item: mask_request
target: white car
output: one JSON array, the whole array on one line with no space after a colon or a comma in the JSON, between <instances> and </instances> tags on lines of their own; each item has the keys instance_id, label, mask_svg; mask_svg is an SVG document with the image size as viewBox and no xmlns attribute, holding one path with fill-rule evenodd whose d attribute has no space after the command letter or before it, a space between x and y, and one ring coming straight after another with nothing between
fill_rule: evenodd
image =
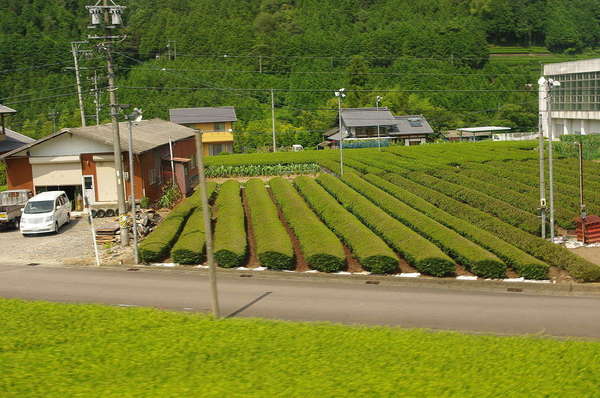
<instances>
[{"instance_id":1,"label":"white car","mask_svg":"<svg viewBox=\"0 0 600 398\"><path fill-rule=\"evenodd\" d=\"M28 200L21 217L20 227L20 231L23 235L54 232L58 233L61 227L70 222L71 203L64 191L48 191L37 195Z\"/></svg>"}]
</instances>

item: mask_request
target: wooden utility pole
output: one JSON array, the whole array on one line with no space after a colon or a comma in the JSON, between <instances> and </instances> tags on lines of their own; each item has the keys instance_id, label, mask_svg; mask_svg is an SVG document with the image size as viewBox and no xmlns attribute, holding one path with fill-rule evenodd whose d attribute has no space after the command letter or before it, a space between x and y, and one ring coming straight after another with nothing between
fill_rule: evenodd
<instances>
[{"instance_id":1,"label":"wooden utility pole","mask_svg":"<svg viewBox=\"0 0 600 398\"><path fill-rule=\"evenodd\" d=\"M82 127L86 127L86 123L85 110L83 99L81 84L79 62L79 46L88 42L84 42L78 41L80 42L71 42L71 48L74 61L74 65L76 77L77 89L81 120Z\"/></svg>"},{"instance_id":2,"label":"wooden utility pole","mask_svg":"<svg viewBox=\"0 0 600 398\"><path fill-rule=\"evenodd\" d=\"M213 246L213 241L211 225L211 213L208 200L203 158L202 130L196 130L196 154L199 179L199 184L205 233L205 240L207 256L207 260L209 268L209 280L211 291L212 312L216 319L220 319L220 310L217 287L216 265L214 261ZM198 242L200 245L205 242Z\"/></svg>"}]
</instances>

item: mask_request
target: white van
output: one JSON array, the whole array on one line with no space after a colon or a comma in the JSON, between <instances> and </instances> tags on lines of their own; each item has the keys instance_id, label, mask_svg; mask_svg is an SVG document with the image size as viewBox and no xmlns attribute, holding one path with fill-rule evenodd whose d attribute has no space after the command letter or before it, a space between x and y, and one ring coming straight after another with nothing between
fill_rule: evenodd
<instances>
[{"instance_id":1,"label":"white van","mask_svg":"<svg viewBox=\"0 0 600 398\"><path fill-rule=\"evenodd\" d=\"M20 225L20 231L23 235L54 232L58 233L61 226L68 224L70 220L71 204L65 192L63 191L47 191L39 194L29 199L23 210Z\"/></svg>"}]
</instances>

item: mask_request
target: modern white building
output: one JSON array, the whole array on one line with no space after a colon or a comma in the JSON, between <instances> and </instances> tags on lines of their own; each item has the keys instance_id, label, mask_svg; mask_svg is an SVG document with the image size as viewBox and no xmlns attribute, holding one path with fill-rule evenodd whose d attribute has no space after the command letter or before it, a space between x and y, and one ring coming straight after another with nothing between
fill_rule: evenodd
<instances>
[{"instance_id":1,"label":"modern white building","mask_svg":"<svg viewBox=\"0 0 600 398\"><path fill-rule=\"evenodd\" d=\"M544 65L543 71L545 79L553 79L560 82L560 86L552 89L551 104L551 120L554 139L566 134L580 135L595 134L600 134L600 58L586 60L548 64ZM546 102L547 94L547 87L543 84L540 88L539 103L544 135L548 137L548 127L547 106Z\"/></svg>"}]
</instances>

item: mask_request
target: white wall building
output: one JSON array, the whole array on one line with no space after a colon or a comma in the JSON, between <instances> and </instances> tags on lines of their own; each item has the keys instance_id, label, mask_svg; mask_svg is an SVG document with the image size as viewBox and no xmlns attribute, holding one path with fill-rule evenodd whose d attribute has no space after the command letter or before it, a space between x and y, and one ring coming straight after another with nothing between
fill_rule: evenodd
<instances>
[{"instance_id":1,"label":"white wall building","mask_svg":"<svg viewBox=\"0 0 600 398\"><path fill-rule=\"evenodd\" d=\"M548 64L544 65L544 77L560 81L560 87L556 87L552 91L551 117L554 139L566 134L582 135L593 134L600 134L600 58L586 60ZM548 137L548 131L546 99L547 94L545 86L540 86L539 106L540 112L543 117L542 124L544 135Z\"/></svg>"}]
</instances>

